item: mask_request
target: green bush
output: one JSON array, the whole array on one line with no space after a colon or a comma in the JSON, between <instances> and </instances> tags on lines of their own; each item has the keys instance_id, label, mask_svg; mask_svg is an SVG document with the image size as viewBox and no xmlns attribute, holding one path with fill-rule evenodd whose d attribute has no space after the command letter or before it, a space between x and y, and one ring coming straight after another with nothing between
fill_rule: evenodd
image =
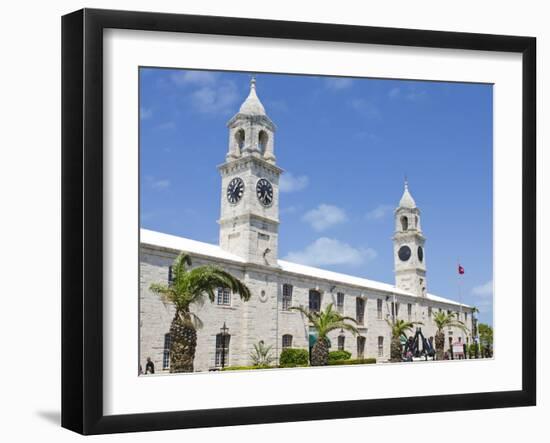
<instances>
[{"instance_id":1,"label":"green bush","mask_svg":"<svg viewBox=\"0 0 550 443\"><path fill-rule=\"evenodd\" d=\"M281 367L288 367L309 366L309 353L307 349L291 348L285 348L281 353L279 362Z\"/></svg>"},{"instance_id":2,"label":"green bush","mask_svg":"<svg viewBox=\"0 0 550 443\"><path fill-rule=\"evenodd\" d=\"M377 358L365 358L363 359L357 359L341 360L329 361L329 365L348 365L367 364L375 364L377 360L375 359Z\"/></svg>"},{"instance_id":3,"label":"green bush","mask_svg":"<svg viewBox=\"0 0 550 443\"><path fill-rule=\"evenodd\" d=\"M349 351L343 350L339 350L337 351L333 351L329 352L329 363L336 361L344 360L348 360L351 358L351 354Z\"/></svg>"},{"instance_id":4,"label":"green bush","mask_svg":"<svg viewBox=\"0 0 550 443\"><path fill-rule=\"evenodd\" d=\"M221 370L223 371L227 371L242 370L246 370L265 369L272 369L277 367L275 366L232 366L230 367L226 367Z\"/></svg>"}]
</instances>

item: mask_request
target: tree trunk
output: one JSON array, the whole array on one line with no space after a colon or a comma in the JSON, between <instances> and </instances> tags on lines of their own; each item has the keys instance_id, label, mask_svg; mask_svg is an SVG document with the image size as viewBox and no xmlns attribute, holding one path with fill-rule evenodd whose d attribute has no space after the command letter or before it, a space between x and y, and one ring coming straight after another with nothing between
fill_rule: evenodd
<instances>
[{"instance_id":1,"label":"tree trunk","mask_svg":"<svg viewBox=\"0 0 550 443\"><path fill-rule=\"evenodd\" d=\"M400 338L398 337L392 337L391 342L390 357L390 361L393 362L401 362L402 360L402 352Z\"/></svg>"},{"instance_id":2,"label":"tree trunk","mask_svg":"<svg viewBox=\"0 0 550 443\"><path fill-rule=\"evenodd\" d=\"M445 338L444 332L438 331L435 336L435 341L436 359L439 360L443 360L444 356Z\"/></svg>"},{"instance_id":3,"label":"tree trunk","mask_svg":"<svg viewBox=\"0 0 550 443\"><path fill-rule=\"evenodd\" d=\"M170 332L171 339L170 356L170 373L189 372L193 372L195 368L193 364L196 350L197 340L197 335L196 330L193 326L182 319L179 312L176 312L171 325Z\"/></svg>"},{"instance_id":4,"label":"tree trunk","mask_svg":"<svg viewBox=\"0 0 550 443\"><path fill-rule=\"evenodd\" d=\"M327 340L323 338L318 338L311 350L311 366L321 366L328 365L328 356L329 352Z\"/></svg>"}]
</instances>

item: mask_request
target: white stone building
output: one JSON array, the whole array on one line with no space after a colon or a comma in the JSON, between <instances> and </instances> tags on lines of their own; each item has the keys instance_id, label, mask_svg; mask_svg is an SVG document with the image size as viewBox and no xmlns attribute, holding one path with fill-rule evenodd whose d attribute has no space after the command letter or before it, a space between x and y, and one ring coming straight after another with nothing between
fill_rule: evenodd
<instances>
[{"instance_id":1,"label":"white stone building","mask_svg":"<svg viewBox=\"0 0 550 443\"><path fill-rule=\"evenodd\" d=\"M254 345L260 341L271 346L277 358L285 347L308 349L312 332L303 314L288 308L299 305L318 310L331 303L345 315L356 318L361 335L356 337L348 332L336 331L331 334L331 350L344 349L352 353L352 358L375 357L382 362L389 358L391 335L386 319L391 319L394 308L397 318L423 322L422 330L425 337L435 336L436 329L432 319L432 312L443 310L455 312L471 331L446 330L446 344L460 337L463 342L472 342L473 308L427 292L425 242L420 223L421 214L405 183L403 195L395 212L395 234L393 240L395 267L395 285L288 262L278 259L279 200L279 180L282 170L277 166L274 151L275 126L268 116L256 93L255 81L252 79L250 92L239 111L229 122L229 147L225 163L218 167L221 175L221 205L219 246L142 229L140 233L140 364L144 369L147 356L151 358L158 373L169 368L169 330L175 309L149 290L151 282L169 282L172 262L182 250L191 255L193 267L208 264L218 265L242 280L251 289L252 297L248 302L242 302L238 296L220 287L216 301L192 308L205 325L198 332L195 371L207 371L220 367L223 353L225 366L246 366L251 364L250 355ZM220 330L225 325L228 333L225 349L221 349Z\"/></svg>"}]
</instances>

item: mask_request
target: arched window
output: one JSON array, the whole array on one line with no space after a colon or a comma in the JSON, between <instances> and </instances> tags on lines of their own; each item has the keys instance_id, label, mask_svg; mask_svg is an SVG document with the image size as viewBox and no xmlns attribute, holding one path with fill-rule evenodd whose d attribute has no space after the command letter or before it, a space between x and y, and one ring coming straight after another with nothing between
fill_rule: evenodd
<instances>
[{"instance_id":1,"label":"arched window","mask_svg":"<svg viewBox=\"0 0 550 443\"><path fill-rule=\"evenodd\" d=\"M413 227L418 228L418 216L415 216L415 226Z\"/></svg>"},{"instance_id":2,"label":"arched window","mask_svg":"<svg viewBox=\"0 0 550 443\"><path fill-rule=\"evenodd\" d=\"M408 218L406 216L402 216L401 219L402 231L407 231L408 229Z\"/></svg>"},{"instance_id":3,"label":"arched window","mask_svg":"<svg viewBox=\"0 0 550 443\"><path fill-rule=\"evenodd\" d=\"M319 291L315 290L310 290L309 293L309 310L313 312L319 312L321 307L321 295Z\"/></svg>"},{"instance_id":4,"label":"arched window","mask_svg":"<svg viewBox=\"0 0 550 443\"><path fill-rule=\"evenodd\" d=\"M258 141L258 147L261 153L264 154L266 150L268 141L268 136L266 132L262 130L262 131L259 132Z\"/></svg>"},{"instance_id":5,"label":"arched window","mask_svg":"<svg viewBox=\"0 0 550 443\"><path fill-rule=\"evenodd\" d=\"M244 146L245 138L245 133L243 129L240 129L235 132L235 143L239 153L241 152Z\"/></svg>"},{"instance_id":6,"label":"arched window","mask_svg":"<svg viewBox=\"0 0 550 443\"><path fill-rule=\"evenodd\" d=\"M171 341L171 337L170 333L166 333L164 337L163 361L163 369L169 369L170 365L170 353Z\"/></svg>"},{"instance_id":7,"label":"arched window","mask_svg":"<svg viewBox=\"0 0 550 443\"><path fill-rule=\"evenodd\" d=\"M292 347L292 342L293 336L289 334L286 334L282 336L282 349L284 349Z\"/></svg>"}]
</instances>

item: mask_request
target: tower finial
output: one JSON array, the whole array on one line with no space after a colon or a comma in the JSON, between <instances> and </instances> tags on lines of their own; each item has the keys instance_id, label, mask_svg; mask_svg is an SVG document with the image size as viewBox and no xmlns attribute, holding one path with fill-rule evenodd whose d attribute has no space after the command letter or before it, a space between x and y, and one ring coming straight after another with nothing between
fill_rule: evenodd
<instances>
[{"instance_id":1,"label":"tower finial","mask_svg":"<svg viewBox=\"0 0 550 443\"><path fill-rule=\"evenodd\" d=\"M405 190L408 190L408 179L406 173L404 176L404 186Z\"/></svg>"},{"instance_id":2,"label":"tower finial","mask_svg":"<svg viewBox=\"0 0 550 443\"><path fill-rule=\"evenodd\" d=\"M251 77L250 84L250 88L255 90L256 86L256 77L254 73Z\"/></svg>"}]
</instances>

